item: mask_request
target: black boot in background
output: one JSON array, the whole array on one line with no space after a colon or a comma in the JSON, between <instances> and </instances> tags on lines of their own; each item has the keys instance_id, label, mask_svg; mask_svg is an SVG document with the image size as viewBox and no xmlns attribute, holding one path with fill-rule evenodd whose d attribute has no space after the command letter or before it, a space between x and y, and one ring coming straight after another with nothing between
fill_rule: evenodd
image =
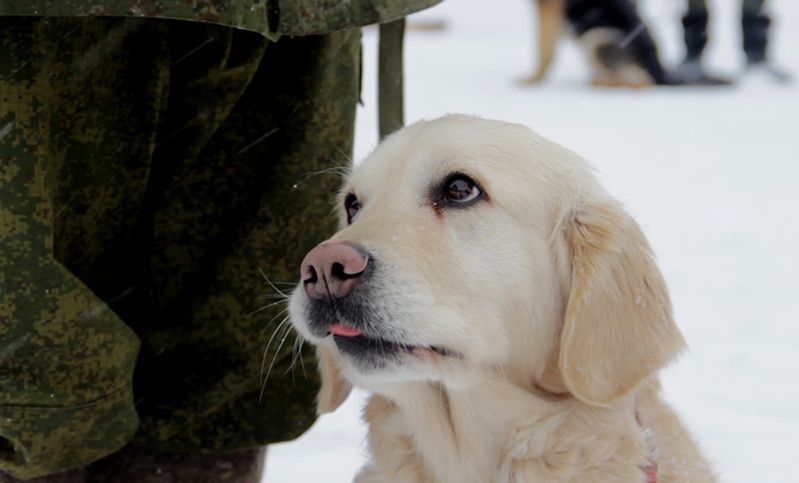
<instances>
[{"instance_id":1,"label":"black boot in background","mask_svg":"<svg viewBox=\"0 0 799 483\"><path fill-rule=\"evenodd\" d=\"M682 22L684 34L684 41L686 48L685 62L689 62L693 61L700 62L702 54L707 43L707 31L708 17L707 10L703 12L689 12L682 17Z\"/></svg>"},{"instance_id":2,"label":"black boot in background","mask_svg":"<svg viewBox=\"0 0 799 483\"><path fill-rule=\"evenodd\" d=\"M749 75L753 74L760 75L774 81L785 83L791 81L791 75L787 72L770 62L767 55L769 31L771 23L770 17L761 11L748 11L744 9L741 20L743 43L743 47L746 57L746 71Z\"/></svg>"},{"instance_id":3,"label":"black boot in background","mask_svg":"<svg viewBox=\"0 0 799 483\"><path fill-rule=\"evenodd\" d=\"M771 22L770 18L766 14L760 13L756 13L744 12L741 21L742 25L743 49L746 55L748 65L752 65L765 62L769 29Z\"/></svg>"},{"instance_id":4,"label":"black boot in background","mask_svg":"<svg viewBox=\"0 0 799 483\"><path fill-rule=\"evenodd\" d=\"M728 85L732 83L730 79L710 74L705 71L702 65L702 55L707 42L708 13L706 9L691 10L682 17L682 21L686 54L683 62L671 73L683 85L718 86Z\"/></svg>"}]
</instances>

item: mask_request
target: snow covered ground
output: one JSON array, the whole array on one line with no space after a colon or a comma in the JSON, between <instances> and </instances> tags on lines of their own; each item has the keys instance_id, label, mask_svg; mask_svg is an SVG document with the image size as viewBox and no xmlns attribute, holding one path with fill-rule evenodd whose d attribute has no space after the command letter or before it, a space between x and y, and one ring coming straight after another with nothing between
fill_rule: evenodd
<instances>
[{"instance_id":1,"label":"snow covered ground","mask_svg":"<svg viewBox=\"0 0 799 483\"><path fill-rule=\"evenodd\" d=\"M799 214L799 82L784 86L749 78L730 88L662 88L636 91L589 88L588 69L571 40L563 42L546 84L524 87L515 81L532 70L534 58L534 13L532 0L449 0L411 19L446 19L449 28L441 32L409 31L406 47L406 120L430 118L454 111L523 123L583 155L595 166L603 183L641 223L654 248L672 293L677 320L692 349L663 373L666 397L675 405L726 482L799 482ZM364 427L358 418L363 395L354 395L338 412L321 418L300 440L270 447L265 481L269 483L348 483L364 460ZM709 0L713 18L707 61L717 72L739 74L742 68L738 0ZM776 13L772 41L773 58L799 76L799 4L794 0L771 0L771 10ZM676 62L682 53L679 22L684 0L642 0L642 8L667 62ZM364 106L359 112L356 159L364 158L376 143L375 31L365 32Z\"/></svg>"}]
</instances>

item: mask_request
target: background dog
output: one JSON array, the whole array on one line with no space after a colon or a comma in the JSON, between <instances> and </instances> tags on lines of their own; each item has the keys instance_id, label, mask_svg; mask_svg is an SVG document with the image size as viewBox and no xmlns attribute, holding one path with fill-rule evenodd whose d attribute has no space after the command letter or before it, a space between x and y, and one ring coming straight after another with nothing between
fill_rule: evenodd
<instances>
[{"instance_id":1,"label":"background dog","mask_svg":"<svg viewBox=\"0 0 799 483\"><path fill-rule=\"evenodd\" d=\"M574 33L593 70L593 84L611 87L644 87L656 84L663 85L680 83L675 76L664 69L659 60L656 45L645 24L638 13L633 0L537 0L539 25L538 32L538 68L527 82L538 82L544 78L553 60L557 42L561 37L565 22Z\"/></svg>"},{"instance_id":2,"label":"background dog","mask_svg":"<svg viewBox=\"0 0 799 483\"><path fill-rule=\"evenodd\" d=\"M349 177L339 199L342 231L309 252L301 266L302 283L289 300L292 322L302 336L317 345L323 382L318 402L320 412L332 411L345 399L353 383L375 392L364 413L369 427L370 462L360 474L359 481L440 481L444 482L529 481L713 481L714 476L682 424L660 398L657 373L685 344L672 318L667 289L640 228L600 186L580 157L518 125L451 115L435 121L417 123L387 138Z\"/></svg>"}]
</instances>

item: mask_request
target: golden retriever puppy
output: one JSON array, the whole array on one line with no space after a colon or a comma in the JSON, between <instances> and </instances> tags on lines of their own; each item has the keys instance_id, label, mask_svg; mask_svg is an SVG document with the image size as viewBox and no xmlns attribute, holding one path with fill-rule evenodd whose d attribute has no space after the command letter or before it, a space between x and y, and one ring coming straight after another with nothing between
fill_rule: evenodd
<instances>
[{"instance_id":1,"label":"golden retriever puppy","mask_svg":"<svg viewBox=\"0 0 799 483\"><path fill-rule=\"evenodd\" d=\"M289 299L292 322L301 335L317 346L323 383L317 404L320 412L333 411L347 396L353 384L373 392L364 414L369 427L369 461L355 480L361 482L713 482L714 475L679 419L660 398L657 374L685 345L673 318L666 286L640 228L602 188L580 157L519 125L455 115L411 125L387 138L348 178L339 197L342 230L310 251L301 264L301 283Z\"/></svg>"}]
</instances>

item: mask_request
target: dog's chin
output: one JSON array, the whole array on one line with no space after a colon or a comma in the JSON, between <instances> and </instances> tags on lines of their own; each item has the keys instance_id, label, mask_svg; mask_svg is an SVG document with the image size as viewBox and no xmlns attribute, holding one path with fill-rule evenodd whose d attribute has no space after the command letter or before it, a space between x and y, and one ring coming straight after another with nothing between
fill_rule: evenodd
<instances>
[{"instance_id":1,"label":"dog's chin","mask_svg":"<svg viewBox=\"0 0 799 483\"><path fill-rule=\"evenodd\" d=\"M363 361L368 364L401 359L406 356L421 358L428 357L438 357L445 358L457 356L455 352L443 347L431 345L417 345L362 335L350 336L332 335L334 342L340 352L354 359Z\"/></svg>"},{"instance_id":2,"label":"dog's chin","mask_svg":"<svg viewBox=\"0 0 799 483\"><path fill-rule=\"evenodd\" d=\"M360 335L352 337L331 335L332 341L344 362L343 367L347 376L355 385L368 388L375 385L427 380L438 380L453 372L463 357L453 349L432 345L416 345Z\"/></svg>"}]
</instances>

